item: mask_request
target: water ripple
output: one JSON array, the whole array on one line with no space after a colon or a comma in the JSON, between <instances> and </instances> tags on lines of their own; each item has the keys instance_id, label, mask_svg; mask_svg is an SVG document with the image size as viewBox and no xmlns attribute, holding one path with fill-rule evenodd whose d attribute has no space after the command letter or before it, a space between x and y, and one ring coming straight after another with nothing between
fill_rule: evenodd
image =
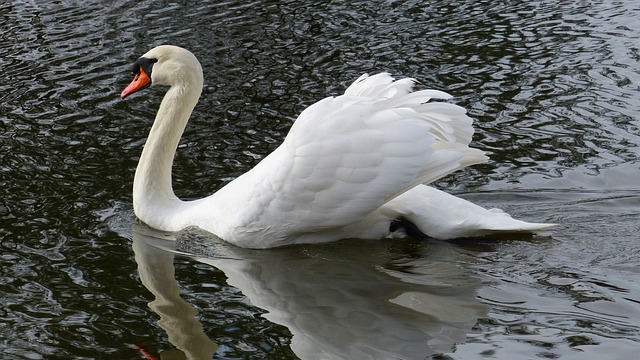
<instances>
[{"instance_id":1,"label":"water ripple","mask_svg":"<svg viewBox=\"0 0 640 360\"><path fill-rule=\"evenodd\" d=\"M3 354L9 358L133 358L139 355L129 344L140 342L167 344L146 304L150 299L139 282L129 242L109 225L104 209L127 215L119 226L131 226L130 192L133 172L161 94L155 91L122 102L117 95L129 80L129 63L153 45L171 42L191 49L202 60L206 85L177 155L174 182L179 195L190 198L206 195L250 168L281 142L296 115L313 101L339 93L361 73L385 71L418 78L421 87L445 89L478 120L474 144L488 152L493 162L463 171L439 182L442 187L464 191L482 184L487 189L520 187L555 189L541 192L477 192L480 202L507 209L532 220L551 220L566 224L548 241L473 244L488 253L467 253L476 273L487 277L488 285L478 293L494 309L456 354L500 353L501 348L530 354L573 354L588 349L637 348L638 286L630 281L637 276L637 180L640 137L640 9L633 2L530 2L460 1L422 2L233 1L192 3L119 0L110 2L62 0L58 1L5 1L0 4L0 195L0 330ZM219 271L182 259L177 266L188 300L214 320L204 326L223 343L219 356L261 358L275 353L291 359L290 332L259 316L263 311L248 303L242 293L227 284Z\"/></svg>"}]
</instances>

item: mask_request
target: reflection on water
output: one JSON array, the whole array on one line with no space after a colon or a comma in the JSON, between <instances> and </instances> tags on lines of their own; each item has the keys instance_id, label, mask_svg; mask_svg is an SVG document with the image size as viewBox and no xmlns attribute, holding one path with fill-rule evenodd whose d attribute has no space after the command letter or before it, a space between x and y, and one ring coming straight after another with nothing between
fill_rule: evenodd
<instances>
[{"instance_id":1,"label":"reflection on water","mask_svg":"<svg viewBox=\"0 0 640 360\"><path fill-rule=\"evenodd\" d=\"M608 359L613 348L617 359L633 358L636 350L640 319L640 289L637 285L640 265L636 251L621 255L637 244L637 227L629 226L627 217L636 217L640 199L635 192L618 192L614 197L609 193L564 191L542 192L493 192L462 195L490 205L509 204L515 209L562 217L564 225L561 240L541 237L464 240L451 243L436 241L367 241L351 240L330 244L266 250L247 250L230 246L194 229L170 236L138 225L134 230L134 247L138 253L144 243L166 259L173 259L175 253L189 259L182 273L190 273L195 263L207 264L224 272L226 282L239 289L251 304L266 311L262 316L287 328L292 334L289 346L302 359L329 358L417 358L449 356L462 359L491 358L517 358L519 354L537 354L545 358ZM217 296L200 291L199 311L204 313L220 302ZM166 274L173 266L168 262L156 270ZM193 320L193 312L188 312L185 318ZM200 321L211 322L203 314Z\"/></svg>"},{"instance_id":2,"label":"reflection on water","mask_svg":"<svg viewBox=\"0 0 640 360\"><path fill-rule=\"evenodd\" d=\"M302 359L368 359L391 358L415 359L451 350L453 345L463 341L478 319L486 315L487 307L476 300L474 293L480 282L461 265L459 259L450 258L444 263L441 256L450 252L447 247L439 248L420 243L399 244L355 241L321 246L295 246L290 248L261 251L240 249L221 243L211 243L211 239L193 232L183 234L176 244L154 237L153 230L137 228L133 230L134 246L142 281L157 298L149 306L162 317L160 324L169 334L169 340L178 348L191 353L194 359L210 358L208 351L215 349L198 325L193 324L194 311L178 296L177 283L173 276L173 251L186 252L199 262L209 264L223 271L229 283L242 291L252 304L267 311L266 318L287 327L292 333L291 348ZM177 307L180 311L167 313ZM177 339L175 333L183 334Z\"/></svg>"},{"instance_id":3,"label":"reflection on water","mask_svg":"<svg viewBox=\"0 0 640 360\"><path fill-rule=\"evenodd\" d=\"M155 297L155 300L149 303L149 307L161 317L157 324L167 332L169 340L178 350L172 352L166 351L159 354L162 359L211 359L218 347L214 342L210 340L204 332L200 323L195 317L198 311L180 297L179 285L175 278L174 259L174 253L159 249L146 241L149 237L144 235L139 231L132 231L133 239L133 248L141 282Z\"/></svg>"},{"instance_id":4,"label":"reflection on water","mask_svg":"<svg viewBox=\"0 0 640 360\"><path fill-rule=\"evenodd\" d=\"M176 157L174 180L177 193L184 198L201 198L248 169L280 143L296 115L310 103L339 92L362 72L389 71L398 76L415 76L427 87L447 90L477 121L474 145L487 151L493 161L441 179L437 185L488 207L500 207L521 218L563 224L548 238L486 240L474 243L342 243L321 247L288 249L260 254L239 252L224 260L195 234L186 234L176 246L188 255L172 259L183 300L199 313L187 310L187 327L218 344L216 358L294 358L309 346L339 353L345 345L319 330L350 320L348 339L367 332L365 314L380 311L377 320L403 326L401 336L421 338L424 351L460 359L496 358L633 359L640 343L640 264L638 175L640 164L640 8L636 1L528 1L500 2L487 0L354 2L300 1L171 2L150 0L0 1L0 343L2 359L140 359L132 344L152 343L167 355L168 332L157 324L158 315L146 305L157 297L140 283L131 245L131 184L136 163L161 96L153 91L133 102L119 102L118 92L127 84L130 61L156 44L173 43L190 49L202 60L206 85ZM443 298L467 317L436 309ZM185 306L172 292L170 308L158 307L158 314ZM485 316L466 310L466 306L489 306ZM295 294L317 294L306 287L324 289L313 297L298 299ZM196 351L170 336L175 348ZM353 311L352 302L362 303L364 314ZM449 285L462 283L459 295ZM335 292L326 278L336 278ZM315 325L313 318L333 320ZM283 296L268 292L273 285ZM309 333L320 340L310 345ZM406 324L396 320L408 315ZM174 320L161 323L170 328Z\"/></svg>"}]
</instances>

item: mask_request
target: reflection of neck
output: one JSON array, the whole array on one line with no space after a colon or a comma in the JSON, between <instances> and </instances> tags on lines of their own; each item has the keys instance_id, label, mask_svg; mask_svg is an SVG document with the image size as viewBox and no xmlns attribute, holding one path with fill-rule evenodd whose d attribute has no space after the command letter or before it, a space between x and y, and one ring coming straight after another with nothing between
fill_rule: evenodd
<instances>
[{"instance_id":1,"label":"reflection of neck","mask_svg":"<svg viewBox=\"0 0 640 360\"><path fill-rule=\"evenodd\" d=\"M141 281L148 290L155 295L155 300L149 303L149 307L160 316L159 324L166 332L171 343L184 353L188 359L211 359L218 346L206 336L199 321L195 318L197 311L180 297L178 284L175 278L175 269L173 265L174 254L166 251L159 250L145 244L141 241L134 241L133 245Z\"/></svg>"},{"instance_id":2,"label":"reflection of neck","mask_svg":"<svg viewBox=\"0 0 640 360\"><path fill-rule=\"evenodd\" d=\"M153 227L164 228L153 219L160 214L165 214L176 208L181 202L174 194L172 187L172 178L171 173L174 156L181 137L189 117L199 98L202 86L198 84L177 85L170 88L163 99L139 161L134 180L133 195L134 210L139 218Z\"/></svg>"}]
</instances>

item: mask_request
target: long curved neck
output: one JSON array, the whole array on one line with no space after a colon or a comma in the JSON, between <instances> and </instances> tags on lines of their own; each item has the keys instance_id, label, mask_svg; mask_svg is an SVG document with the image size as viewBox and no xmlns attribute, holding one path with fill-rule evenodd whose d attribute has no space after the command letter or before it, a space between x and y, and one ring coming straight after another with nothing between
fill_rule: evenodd
<instances>
[{"instance_id":1,"label":"long curved neck","mask_svg":"<svg viewBox=\"0 0 640 360\"><path fill-rule=\"evenodd\" d=\"M160 219L182 202L173 193L171 175L172 165L176 150L188 120L199 98L202 88L202 81L195 76L191 81L187 81L183 84L175 85L168 90L161 103L153 125L151 129L136 170L133 187L133 203L135 213L141 220L154 227L164 227L156 222L164 220Z\"/></svg>"}]
</instances>

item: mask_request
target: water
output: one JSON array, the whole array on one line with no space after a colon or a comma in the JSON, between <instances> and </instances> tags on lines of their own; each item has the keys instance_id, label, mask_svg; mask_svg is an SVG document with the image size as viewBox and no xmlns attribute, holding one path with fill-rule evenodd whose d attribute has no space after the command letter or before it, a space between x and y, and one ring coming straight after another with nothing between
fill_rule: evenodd
<instances>
[{"instance_id":1,"label":"water","mask_svg":"<svg viewBox=\"0 0 640 360\"><path fill-rule=\"evenodd\" d=\"M336 3L300 1L208 2L115 1L4 1L0 6L0 315L0 348L4 359L142 359L141 347L154 356L204 358L404 358L465 359L494 358L629 359L640 349L639 147L640 143L640 6L634 2L497 2L493 1ZM117 95L130 79L129 63L153 46L168 42L191 49L203 63L206 83L203 96L186 131L174 166L174 185L179 196L192 199L209 193L247 170L277 146L300 110L327 95L337 95L362 72L388 71L396 75L417 77L425 87L446 90L477 120L474 145L485 150L493 160L442 179L437 186L488 207L500 207L526 220L560 222L562 226L548 235L465 241L344 241L326 245L294 247L257 252L231 248L192 230L179 234L161 234L136 223L130 204L132 175L162 92L153 90L122 102Z\"/></svg>"}]
</instances>

